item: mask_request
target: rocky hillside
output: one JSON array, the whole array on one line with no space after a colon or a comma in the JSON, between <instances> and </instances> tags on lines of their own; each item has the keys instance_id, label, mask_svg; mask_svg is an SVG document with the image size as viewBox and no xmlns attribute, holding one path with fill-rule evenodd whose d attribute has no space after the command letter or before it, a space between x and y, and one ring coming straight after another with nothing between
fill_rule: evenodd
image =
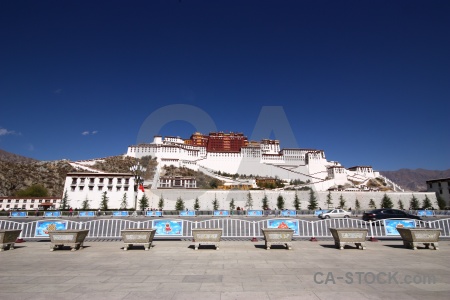
<instances>
[{"instance_id":1,"label":"rocky hillside","mask_svg":"<svg viewBox=\"0 0 450 300\"><path fill-rule=\"evenodd\" d=\"M0 150L0 161L12 162L19 163L24 163L37 162L37 160L30 158L22 156L5 151L1 149Z\"/></svg>"},{"instance_id":2,"label":"rocky hillside","mask_svg":"<svg viewBox=\"0 0 450 300\"><path fill-rule=\"evenodd\" d=\"M35 161L26 163L20 162L0 161L0 196L14 196L18 191L36 184L40 184L47 188L50 196L61 196L63 192L64 183L67 172L77 171L66 161L43 162Z\"/></svg>"},{"instance_id":3,"label":"rocky hillside","mask_svg":"<svg viewBox=\"0 0 450 300\"><path fill-rule=\"evenodd\" d=\"M450 169L441 171L440 170L410 169L401 169L396 171L380 171L380 173L391 180L399 185L406 190L411 191L426 191L426 181L429 180L444 178L450 178Z\"/></svg>"}]
</instances>

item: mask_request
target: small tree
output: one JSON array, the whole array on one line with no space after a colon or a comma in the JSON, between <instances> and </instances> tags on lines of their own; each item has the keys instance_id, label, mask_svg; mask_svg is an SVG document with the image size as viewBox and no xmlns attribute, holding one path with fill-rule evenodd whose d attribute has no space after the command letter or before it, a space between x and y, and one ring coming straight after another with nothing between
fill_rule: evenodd
<instances>
[{"instance_id":1,"label":"small tree","mask_svg":"<svg viewBox=\"0 0 450 300\"><path fill-rule=\"evenodd\" d=\"M126 209L127 207L127 194L125 193L124 192L120 206L121 209Z\"/></svg>"},{"instance_id":2,"label":"small tree","mask_svg":"<svg viewBox=\"0 0 450 300\"><path fill-rule=\"evenodd\" d=\"M175 205L175 210L176 210L180 211L185 209L185 204L181 197L178 197Z\"/></svg>"},{"instance_id":3,"label":"small tree","mask_svg":"<svg viewBox=\"0 0 450 300\"><path fill-rule=\"evenodd\" d=\"M317 199L313 190L311 189L309 193L309 202L308 209L310 210L314 210L318 208L318 204Z\"/></svg>"},{"instance_id":4,"label":"small tree","mask_svg":"<svg viewBox=\"0 0 450 300\"><path fill-rule=\"evenodd\" d=\"M381 204L381 208L393 208L394 205L392 201L389 196L388 197L386 193L385 193L382 199Z\"/></svg>"},{"instance_id":5,"label":"small tree","mask_svg":"<svg viewBox=\"0 0 450 300\"><path fill-rule=\"evenodd\" d=\"M355 210L360 210L360 202L356 197L355 202Z\"/></svg>"},{"instance_id":6,"label":"small tree","mask_svg":"<svg viewBox=\"0 0 450 300\"><path fill-rule=\"evenodd\" d=\"M38 184L35 184L31 186L17 192L16 195L18 197L47 197L49 193L48 192L47 188L42 185Z\"/></svg>"},{"instance_id":7,"label":"small tree","mask_svg":"<svg viewBox=\"0 0 450 300\"><path fill-rule=\"evenodd\" d=\"M247 195L246 208L249 209L250 207L250 210L253 206L253 201L252 196L250 192L249 191Z\"/></svg>"},{"instance_id":8,"label":"small tree","mask_svg":"<svg viewBox=\"0 0 450 300\"><path fill-rule=\"evenodd\" d=\"M161 194L158 204L158 208L161 210L164 208L165 202L162 194Z\"/></svg>"},{"instance_id":9,"label":"small tree","mask_svg":"<svg viewBox=\"0 0 450 300\"><path fill-rule=\"evenodd\" d=\"M444 210L446 206L446 202L441 196L439 193L436 193L436 203L439 209L440 210Z\"/></svg>"},{"instance_id":10,"label":"small tree","mask_svg":"<svg viewBox=\"0 0 450 300\"><path fill-rule=\"evenodd\" d=\"M149 201L148 197L144 194L143 195L139 201L139 206L140 210L145 210L149 205Z\"/></svg>"},{"instance_id":11,"label":"small tree","mask_svg":"<svg viewBox=\"0 0 450 300\"><path fill-rule=\"evenodd\" d=\"M339 198L339 204L340 208L344 209L346 202L346 201L343 196L342 193Z\"/></svg>"},{"instance_id":12,"label":"small tree","mask_svg":"<svg viewBox=\"0 0 450 300\"><path fill-rule=\"evenodd\" d=\"M83 210L87 210L91 208L90 207L89 201L91 200L88 200L87 195L85 199L82 203L81 206L82 211Z\"/></svg>"},{"instance_id":13,"label":"small tree","mask_svg":"<svg viewBox=\"0 0 450 300\"><path fill-rule=\"evenodd\" d=\"M333 204L331 192L329 191L328 195L327 196L326 203L325 203L327 208L329 209L333 207Z\"/></svg>"},{"instance_id":14,"label":"small tree","mask_svg":"<svg viewBox=\"0 0 450 300\"><path fill-rule=\"evenodd\" d=\"M301 203L300 201L297 193L295 193L293 204L293 205L295 209L296 210L300 210L301 208Z\"/></svg>"},{"instance_id":15,"label":"small tree","mask_svg":"<svg viewBox=\"0 0 450 300\"><path fill-rule=\"evenodd\" d=\"M232 198L229 204L229 206L230 210L234 210L235 209L235 205L234 198Z\"/></svg>"},{"instance_id":16,"label":"small tree","mask_svg":"<svg viewBox=\"0 0 450 300\"><path fill-rule=\"evenodd\" d=\"M285 201L282 195L280 193L279 196L277 198L277 206L279 210L283 210L284 209Z\"/></svg>"},{"instance_id":17,"label":"small tree","mask_svg":"<svg viewBox=\"0 0 450 300\"><path fill-rule=\"evenodd\" d=\"M262 209L265 210L269 208L268 205L268 200L267 195L264 195L263 199L262 197Z\"/></svg>"},{"instance_id":18,"label":"small tree","mask_svg":"<svg viewBox=\"0 0 450 300\"><path fill-rule=\"evenodd\" d=\"M64 195L61 201L60 209L63 210L67 210L69 207L69 200L67 192L67 190L65 190Z\"/></svg>"},{"instance_id":19,"label":"small tree","mask_svg":"<svg viewBox=\"0 0 450 300\"><path fill-rule=\"evenodd\" d=\"M432 204L430 200L427 195L425 195L425 199L423 199L422 206L423 209L431 208L432 206Z\"/></svg>"},{"instance_id":20,"label":"small tree","mask_svg":"<svg viewBox=\"0 0 450 300\"><path fill-rule=\"evenodd\" d=\"M194 208L194 210L198 211L200 208L199 200L198 197L195 199Z\"/></svg>"},{"instance_id":21,"label":"small tree","mask_svg":"<svg viewBox=\"0 0 450 300\"><path fill-rule=\"evenodd\" d=\"M216 197L216 194L213 201L212 200L213 210L217 210L219 209L219 205L218 201Z\"/></svg>"},{"instance_id":22,"label":"small tree","mask_svg":"<svg viewBox=\"0 0 450 300\"><path fill-rule=\"evenodd\" d=\"M369 208L374 209L376 209L376 205L373 199L370 199L369 204Z\"/></svg>"},{"instance_id":23,"label":"small tree","mask_svg":"<svg viewBox=\"0 0 450 300\"><path fill-rule=\"evenodd\" d=\"M398 203L399 209L404 210L404 205L402 201L400 200L398 200Z\"/></svg>"},{"instance_id":24,"label":"small tree","mask_svg":"<svg viewBox=\"0 0 450 300\"><path fill-rule=\"evenodd\" d=\"M418 210L419 208L419 200L414 196L416 195L413 195L410 201L410 209L413 210Z\"/></svg>"},{"instance_id":25,"label":"small tree","mask_svg":"<svg viewBox=\"0 0 450 300\"><path fill-rule=\"evenodd\" d=\"M108 198L107 193L105 190L102 194L102 196L100 204L100 210L105 211L108 209L109 196Z\"/></svg>"}]
</instances>

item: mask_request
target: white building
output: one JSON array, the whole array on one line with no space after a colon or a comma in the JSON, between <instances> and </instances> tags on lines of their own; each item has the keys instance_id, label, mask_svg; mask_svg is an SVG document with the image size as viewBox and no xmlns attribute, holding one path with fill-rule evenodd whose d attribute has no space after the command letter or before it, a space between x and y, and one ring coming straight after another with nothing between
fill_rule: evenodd
<instances>
[{"instance_id":1,"label":"white building","mask_svg":"<svg viewBox=\"0 0 450 300\"><path fill-rule=\"evenodd\" d=\"M60 208L61 197L27 197L23 198L15 197L0 197L0 210L6 210L4 211L13 210L33 210L40 209L38 210L47 209L56 210Z\"/></svg>"},{"instance_id":2,"label":"white building","mask_svg":"<svg viewBox=\"0 0 450 300\"><path fill-rule=\"evenodd\" d=\"M134 175L130 173L86 173L76 172L67 174L64 187L64 192L67 192L70 207L80 209L87 199L90 209L98 209L104 193L106 192L106 196L108 197L108 209L116 209L120 208L123 198L126 197L127 201L127 208L135 208Z\"/></svg>"},{"instance_id":3,"label":"white building","mask_svg":"<svg viewBox=\"0 0 450 300\"><path fill-rule=\"evenodd\" d=\"M183 188L187 189L192 188L197 188L196 184L196 180L195 177L183 176L161 176L159 179L159 188Z\"/></svg>"},{"instance_id":4,"label":"white building","mask_svg":"<svg viewBox=\"0 0 450 300\"><path fill-rule=\"evenodd\" d=\"M163 166L170 165L177 167L184 167L199 171L209 170L213 172L219 171L231 174L250 175L264 177L277 177L287 182L297 179L308 183L318 191L325 191L334 186L347 184L351 185L355 184L364 185L368 179L378 177L379 173L374 171L371 166L358 166L347 169L334 161L327 161L324 150L296 148L281 149L279 140L264 139L259 142L248 142L237 151L207 151L207 144L200 145L192 140L184 140L179 137L167 137L155 136L153 143L128 146L127 156L139 158L146 156L156 157L158 164L157 173ZM156 184L151 188L157 188Z\"/></svg>"},{"instance_id":5,"label":"white building","mask_svg":"<svg viewBox=\"0 0 450 300\"><path fill-rule=\"evenodd\" d=\"M438 179L430 180L426 181L427 187L427 192L434 192L446 201L446 205L450 207L450 178L441 178L443 179Z\"/></svg>"}]
</instances>

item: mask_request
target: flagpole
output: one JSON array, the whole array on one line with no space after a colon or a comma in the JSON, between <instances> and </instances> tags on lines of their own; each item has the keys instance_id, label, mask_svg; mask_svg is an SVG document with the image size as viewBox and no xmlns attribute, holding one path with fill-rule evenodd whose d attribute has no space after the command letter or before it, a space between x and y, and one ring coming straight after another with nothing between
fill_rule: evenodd
<instances>
[{"instance_id":1,"label":"flagpole","mask_svg":"<svg viewBox=\"0 0 450 300\"><path fill-rule=\"evenodd\" d=\"M133 173L135 181L134 184L134 191L135 195L134 208L136 212L137 210L137 201L140 189L143 193L144 192L143 183L144 181L142 176L141 176L145 171L146 173L146 168L139 164L139 161L137 164L131 167L130 166L130 171ZM142 191L140 188L142 183Z\"/></svg>"}]
</instances>

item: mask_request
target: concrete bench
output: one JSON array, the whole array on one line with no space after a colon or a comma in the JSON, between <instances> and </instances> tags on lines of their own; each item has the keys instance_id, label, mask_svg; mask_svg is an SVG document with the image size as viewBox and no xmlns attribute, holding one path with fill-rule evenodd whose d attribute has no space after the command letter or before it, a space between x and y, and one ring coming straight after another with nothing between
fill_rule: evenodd
<instances>
[{"instance_id":1,"label":"concrete bench","mask_svg":"<svg viewBox=\"0 0 450 300\"><path fill-rule=\"evenodd\" d=\"M71 251L75 251L83 247L84 241L90 230L55 230L53 231L48 231L49 236L51 241L50 251L54 251L56 249L61 249L65 245L71 246Z\"/></svg>"},{"instance_id":2,"label":"concrete bench","mask_svg":"<svg viewBox=\"0 0 450 300\"><path fill-rule=\"evenodd\" d=\"M358 228L329 228L330 231L334 239L336 247L341 250L348 244L355 244L357 248L359 248L362 250L366 249L366 244L365 244L367 237L368 229Z\"/></svg>"},{"instance_id":3,"label":"concrete bench","mask_svg":"<svg viewBox=\"0 0 450 300\"><path fill-rule=\"evenodd\" d=\"M262 229L261 229L265 240L265 244L266 250L270 249L272 245L285 245L288 250L292 249L292 240L294 232L294 230L292 229L269 228L264 228Z\"/></svg>"},{"instance_id":4,"label":"concrete bench","mask_svg":"<svg viewBox=\"0 0 450 300\"><path fill-rule=\"evenodd\" d=\"M122 239L125 245L124 248L125 252L126 251L131 247L134 245L140 245L144 246L145 251L148 251L150 248L156 232L156 229L150 228L146 229L125 229L121 231Z\"/></svg>"},{"instance_id":5,"label":"concrete bench","mask_svg":"<svg viewBox=\"0 0 450 300\"><path fill-rule=\"evenodd\" d=\"M6 249L14 249L14 245L22 230L18 229L19 230L0 230L0 252L5 250Z\"/></svg>"},{"instance_id":6,"label":"concrete bench","mask_svg":"<svg viewBox=\"0 0 450 300\"><path fill-rule=\"evenodd\" d=\"M192 229L193 237L195 244L195 250L198 250L198 248L200 244L205 245L214 245L216 248L216 250L219 250L219 244L221 239L222 233L222 228L215 228L213 229Z\"/></svg>"},{"instance_id":7,"label":"concrete bench","mask_svg":"<svg viewBox=\"0 0 450 300\"><path fill-rule=\"evenodd\" d=\"M438 250L438 244L439 238L441 231L440 229L422 228L406 228L396 227L397 231L399 232L404 244L407 248L411 248L416 251L418 244L423 243L428 250L431 244L434 250Z\"/></svg>"}]
</instances>

